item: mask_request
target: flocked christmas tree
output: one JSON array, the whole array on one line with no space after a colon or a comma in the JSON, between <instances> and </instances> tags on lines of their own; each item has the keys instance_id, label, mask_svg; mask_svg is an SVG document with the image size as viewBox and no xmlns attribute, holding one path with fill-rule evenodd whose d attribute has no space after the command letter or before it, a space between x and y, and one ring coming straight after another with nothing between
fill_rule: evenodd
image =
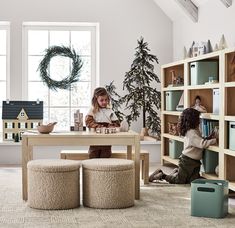
<instances>
[{"instance_id":1,"label":"flocked christmas tree","mask_svg":"<svg viewBox=\"0 0 235 228\"><path fill-rule=\"evenodd\" d=\"M121 96L116 92L116 87L113 83L115 82L113 80L109 85L105 85L105 87L110 97L111 101L112 109L115 113L117 117L120 122L124 119L124 114L120 111L122 102L121 100Z\"/></svg>"},{"instance_id":2,"label":"flocked christmas tree","mask_svg":"<svg viewBox=\"0 0 235 228\"><path fill-rule=\"evenodd\" d=\"M126 115L126 118L129 124L133 121L137 121L140 116L141 111L143 114L143 128L150 130L151 134L155 136L160 136L160 119L157 112L160 108L161 102L161 93L155 88L156 84L154 83L160 83L158 76L154 72L154 63L158 63L158 58L154 55L149 53L148 43L141 37L138 41L138 45L136 49L135 57L129 72L126 72L125 77L123 84L123 89L128 91L128 94L123 97L122 100L126 105L126 109L130 111L130 114Z\"/></svg>"}]
</instances>

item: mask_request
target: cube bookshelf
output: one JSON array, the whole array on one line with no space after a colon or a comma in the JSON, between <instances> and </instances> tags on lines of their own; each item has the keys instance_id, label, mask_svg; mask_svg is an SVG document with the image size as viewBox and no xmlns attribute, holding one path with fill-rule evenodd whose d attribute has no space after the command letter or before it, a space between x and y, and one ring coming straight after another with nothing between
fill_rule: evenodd
<instances>
[{"instance_id":1,"label":"cube bookshelf","mask_svg":"<svg viewBox=\"0 0 235 228\"><path fill-rule=\"evenodd\" d=\"M177 91L182 91L183 95L183 104L184 108L192 107L194 104L194 100L197 95L199 95L202 101L202 105L206 107L208 113L202 113L200 117L202 120L204 119L209 122L213 122L217 121L219 128L219 145L214 145L209 147L208 150L218 154L219 172L219 176L217 176L213 173L202 173L202 176L209 179L224 179L229 181L229 188L235 191L235 150L229 149L229 122L235 122L235 107L234 103L235 91L235 48L230 49L226 49L175 62L163 65L161 69L162 95L162 109L161 113L162 125L161 136L162 140L161 155L161 161L162 165L169 163L176 165L178 165L178 159L174 159L169 156L169 140L174 140L184 142L184 138L177 135L173 135L169 133L169 123L176 123L182 111L172 111L166 110L166 92ZM217 81L213 81L213 83L206 83L198 85L191 85L191 63L198 62L204 62L207 61L218 61L218 69ZM172 86L172 72L174 72L175 76L181 76L184 80L183 84ZM213 107L217 103L220 102L215 113ZM215 100L215 92L220 94Z\"/></svg>"}]
</instances>

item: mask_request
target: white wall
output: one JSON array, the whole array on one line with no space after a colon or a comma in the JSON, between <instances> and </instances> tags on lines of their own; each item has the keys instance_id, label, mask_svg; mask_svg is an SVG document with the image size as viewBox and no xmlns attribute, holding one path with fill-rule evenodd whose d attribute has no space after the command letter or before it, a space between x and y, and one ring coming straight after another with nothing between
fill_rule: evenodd
<instances>
[{"instance_id":1,"label":"white wall","mask_svg":"<svg viewBox=\"0 0 235 228\"><path fill-rule=\"evenodd\" d=\"M148 43L152 53L158 56L160 64L156 67L156 71L160 78L160 65L172 61L172 23L170 20L152 0L53 0L20 0L1 0L0 7L0 21L10 21L11 25L10 36L11 34L10 53L10 60L11 84L10 99L21 99L22 69L22 22L30 21L55 22L100 22L100 85L106 84L115 79L115 81L118 91L122 93L122 82L124 78L124 74L129 70L134 56L137 39L143 36ZM7 148L1 145L0 161L2 156L5 156ZM140 130L142 121L133 126L135 130Z\"/></svg>"},{"instance_id":2,"label":"white wall","mask_svg":"<svg viewBox=\"0 0 235 228\"><path fill-rule=\"evenodd\" d=\"M183 48L185 45L188 50L191 45L193 41L206 41L210 39L213 49L216 42L218 44L223 33L229 47L235 47L235 3L233 0L233 5L227 9L219 0L209 0L202 4L199 8L199 19L198 23L194 23L187 17L181 17L173 22L173 44L174 60L178 60L183 59Z\"/></svg>"}]
</instances>

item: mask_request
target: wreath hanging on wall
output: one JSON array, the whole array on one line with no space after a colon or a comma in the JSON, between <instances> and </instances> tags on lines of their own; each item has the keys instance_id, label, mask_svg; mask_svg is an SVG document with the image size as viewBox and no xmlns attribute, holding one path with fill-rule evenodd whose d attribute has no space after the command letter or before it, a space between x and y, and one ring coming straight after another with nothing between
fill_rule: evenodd
<instances>
[{"instance_id":1,"label":"wreath hanging on wall","mask_svg":"<svg viewBox=\"0 0 235 228\"><path fill-rule=\"evenodd\" d=\"M79 55L77 54L75 50L68 47L62 46L52 46L45 50L45 52L46 52L43 59L42 60L39 65L38 69L40 72L40 76L43 82L47 85L49 89L57 91L57 89L69 89L71 88L71 84L78 81L80 75L80 71L83 65L82 60L81 60ZM52 79L48 68L51 60L51 59L56 56L60 56L67 57L72 59L72 67L71 74L67 76L62 80L60 81L54 80Z\"/></svg>"}]
</instances>

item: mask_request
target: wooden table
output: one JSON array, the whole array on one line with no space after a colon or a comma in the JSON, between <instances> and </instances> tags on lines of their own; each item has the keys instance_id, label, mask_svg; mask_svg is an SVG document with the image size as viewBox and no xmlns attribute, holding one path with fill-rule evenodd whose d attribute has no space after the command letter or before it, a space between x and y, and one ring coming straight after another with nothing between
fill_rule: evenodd
<instances>
[{"instance_id":1,"label":"wooden table","mask_svg":"<svg viewBox=\"0 0 235 228\"><path fill-rule=\"evenodd\" d=\"M132 159L132 150L135 154L134 158L135 168L135 199L139 199L140 195L140 139L139 134L132 131L127 132L123 132L111 134L99 134L92 132L73 132L57 133L43 134L31 132L25 132L22 136L22 188L23 200L28 200L27 179L27 165L28 161L33 160L33 146L77 146L100 145L112 145L118 146L123 145L127 146L127 159Z\"/></svg>"}]
</instances>

